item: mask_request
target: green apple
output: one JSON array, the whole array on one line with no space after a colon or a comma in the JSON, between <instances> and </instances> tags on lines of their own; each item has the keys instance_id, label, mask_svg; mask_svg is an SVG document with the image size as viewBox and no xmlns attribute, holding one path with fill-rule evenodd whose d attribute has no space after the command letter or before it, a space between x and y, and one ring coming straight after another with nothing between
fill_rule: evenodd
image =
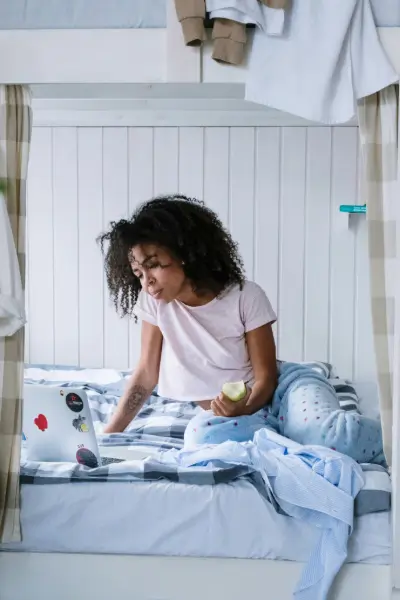
<instances>
[{"instance_id":1,"label":"green apple","mask_svg":"<svg viewBox=\"0 0 400 600\"><path fill-rule=\"evenodd\" d=\"M245 383L242 381L239 382L225 383L222 388L222 393L233 402L237 402L245 398L247 391Z\"/></svg>"}]
</instances>

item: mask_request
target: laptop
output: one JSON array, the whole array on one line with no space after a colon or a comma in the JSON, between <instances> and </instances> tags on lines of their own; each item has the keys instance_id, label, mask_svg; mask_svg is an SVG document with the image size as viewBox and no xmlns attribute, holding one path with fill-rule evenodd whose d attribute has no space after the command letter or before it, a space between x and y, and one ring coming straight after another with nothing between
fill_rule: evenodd
<instances>
[{"instance_id":1,"label":"laptop","mask_svg":"<svg viewBox=\"0 0 400 600\"><path fill-rule=\"evenodd\" d=\"M101 456L95 432L86 392L82 389L56 386L52 387L38 384L24 385L23 422L23 442L25 458L30 461L51 462L75 462L93 468L115 462L122 462L125 458Z\"/></svg>"}]
</instances>

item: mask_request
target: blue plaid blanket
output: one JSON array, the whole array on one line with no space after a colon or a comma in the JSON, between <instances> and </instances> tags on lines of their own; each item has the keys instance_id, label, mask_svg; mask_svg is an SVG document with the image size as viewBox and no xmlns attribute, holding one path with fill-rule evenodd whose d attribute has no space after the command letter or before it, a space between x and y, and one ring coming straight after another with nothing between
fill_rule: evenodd
<instances>
[{"instance_id":1,"label":"blue plaid blanket","mask_svg":"<svg viewBox=\"0 0 400 600\"><path fill-rule=\"evenodd\" d=\"M103 427L109 420L125 388L128 373L108 370L74 369L59 367L40 367L28 367L25 371L25 385L38 384L49 386L71 387L85 390L88 398L94 426L98 439L99 446L107 446L152 447L154 456L167 450L182 448L185 429L190 420L200 409L196 404L177 402L160 397L155 393L150 397L137 416L123 433L106 435L102 433ZM144 461L124 461L124 463L114 463L94 470L74 463L40 463L22 460L20 475L22 483L56 483L88 479L93 480L150 479L144 473L153 458L144 465ZM209 478L207 483L213 483ZM177 477L171 479L176 481Z\"/></svg>"}]
</instances>

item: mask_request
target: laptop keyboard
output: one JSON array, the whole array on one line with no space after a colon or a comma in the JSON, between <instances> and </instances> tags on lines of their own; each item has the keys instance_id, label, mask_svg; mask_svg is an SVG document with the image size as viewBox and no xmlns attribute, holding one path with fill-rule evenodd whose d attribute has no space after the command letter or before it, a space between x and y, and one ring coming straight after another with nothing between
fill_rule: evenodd
<instances>
[{"instance_id":1,"label":"laptop keyboard","mask_svg":"<svg viewBox=\"0 0 400 600\"><path fill-rule=\"evenodd\" d=\"M106 457L101 457L102 466L106 466L110 464L124 462L125 460L125 459Z\"/></svg>"}]
</instances>

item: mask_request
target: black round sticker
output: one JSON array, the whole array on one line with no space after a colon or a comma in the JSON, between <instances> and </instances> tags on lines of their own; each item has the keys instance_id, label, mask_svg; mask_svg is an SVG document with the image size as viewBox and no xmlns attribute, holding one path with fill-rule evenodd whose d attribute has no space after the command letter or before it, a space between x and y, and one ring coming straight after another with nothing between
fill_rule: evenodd
<instances>
[{"instance_id":1,"label":"black round sticker","mask_svg":"<svg viewBox=\"0 0 400 600\"><path fill-rule=\"evenodd\" d=\"M66 397L66 403L69 409L74 412L77 413L81 412L83 408L83 402L81 398L75 393L68 393Z\"/></svg>"},{"instance_id":2,"label":"black round sticker","mask_svg":"<svg viewBox=\"0 0 400 600\"><path fill-rule=\"evenodd\" d=\"M92 468L96 468L98 465L98 461L96 457L91 451L86 448L79 448L76 454L76 458L78 463L89 467Z\"/></svg>"}]
</instances>

